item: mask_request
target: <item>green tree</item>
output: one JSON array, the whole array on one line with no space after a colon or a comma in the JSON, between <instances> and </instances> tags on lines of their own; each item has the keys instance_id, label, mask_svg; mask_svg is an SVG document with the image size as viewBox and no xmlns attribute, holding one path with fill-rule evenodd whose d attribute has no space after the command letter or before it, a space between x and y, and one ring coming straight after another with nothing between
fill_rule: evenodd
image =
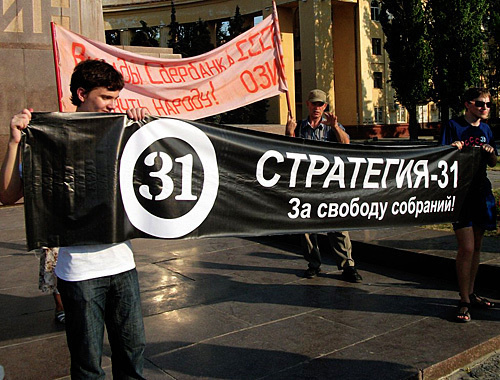
<instances>
[{"instance_id":1,"label":"green tree","mask_svg":"<svg viewBox=\"0 0 500 380\"><path fill-rule=\"evenodd\" d=\"M169 47L172 47L174 53L180 54L185 58L199 55L214 49L214 46L211 42L210 31L209 33L207 22L200 19L195 23L191 23L180 25L175 22L171 23L172 26L170 32L175 31L176 40L174 42L173 37L169 42ZM173 18L175 18L175 12L173 7Z\"/></svg>"},{"instance_id":2,"label":"green tree","mask_svg":"<svg viewBox=\"0 0 500 380\"><path fill-rule=\"evenodd\" d=\"M468 0L428 0L427 5L430 11L430 40L434 55L434 66L433 81L435 92L435 99L439 100L441 115L441 122L446 122L449 118L450 108L455 116L463 109L460 97L468 87L481 85L481 76L484 72L483 44L486 40L483 30L483 22L488 0L477 0L472 2Z\"/></svg>"},{"instance_id":3,"label":"green tree","mask_svg":"<svg viewBox=\"0 0 500 380\"><path fill-rule=\"evenodd\" d=\"M214 46L211 41L211 37L207 22L200 19L195 24L191 25L191 35L189 41L189 52L187 56L194 56L202 54L214 49Z\"/></svg>"},{"instance_id":4,"label":"green tree","mask_svg":"<svg viewBox=\"0 0 500 380\"><path fill-rule=\"evenodd\" d=\"M498 97L500 89L500 0L489 0L489 5L484 24L485 24L488 35L486 62L487 68L487 85L494 97Z\"/></svg>"},{"instance_id":5,"label":"green tree","mask_svg":"<svg viewBox=\"0 0 500 380\"><path fill-rule=\"evenodd\" d=\"M159 33L158 27L149 27L145 21L140 20L142 27L135 30L131 40L131 46L138 46L159 47L158 37Z\"/></svg>"},{"instance_id":6,"label":"green tree","mask_svg":"<svg viewBox=\"0 0 500 380\"><path fill-rule=\"evenodd\" d=\"M228 31L228 41L233 39L243 33L249 29L249 27L244 27L244 20L240 12L239 6L237 6L235 11L235 15L231 19L229 22Z\"/></svg>"},{"instance_id":7,"label":"green tree","mask_svg":"<svg viewBox=\"0 0 500 380\"><path fill-rule=\"evenodd\" d=\"M419 127L417 116L417 106L428 103L431 94L432 54L428 39L426 15L422 0L383 0L380 20L386 37L385 48L389 55L390 79L391 84L395 91L398 102L407 108L409 115L409 127L410 139L414 140L418 139Z\"/></svg>"},{"instance_id":8,"label":"green tree","mask_svg":"<svg viewBox=\"0 0 500 380\"><path fill-rule=\"evenodd\" d=\"M194 37L194 31L195 23L184 24L180 25L179 30L177 50L174 52L181 54L183 58L192 56L191 51L191 47L192 41Z\"/></svg>"},{"instance_id":9,"label":"green tree","mask_svg":"<svg viewBox=\"0 0 500 380\"><path fill-rule=\"evenodd\" d=\"M179 49L179 42L180 38L181 30L180 24L176 20L176 14L175 5L173 1L171 3L171 21L169 25L168 24L169 29L169 33L170 38L168 41L168 47L173 49L173 53L180 54Z\"/></svg>"}]
</instances>

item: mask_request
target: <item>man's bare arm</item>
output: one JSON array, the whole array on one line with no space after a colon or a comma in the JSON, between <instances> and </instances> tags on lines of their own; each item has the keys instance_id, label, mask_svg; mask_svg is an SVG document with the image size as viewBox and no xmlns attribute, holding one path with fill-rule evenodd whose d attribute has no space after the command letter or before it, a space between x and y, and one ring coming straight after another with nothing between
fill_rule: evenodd
<instances>
[{"instance_id":1,"label":"man's bare arm","mask_svg":"<svg viewBox=\"0 0 500 380\"><path fill-rule=\"evenodd\" d=\"M23 196L23 189L21 177L19 170L20 159L19 150L19 144L21 140L22 130L26 128L30 122L32 109L23 109L21 112L13 116L10 123L10 135L6 153L0 172L0 201L4 204L13 204Z\"/></svg>"}]
</instances>

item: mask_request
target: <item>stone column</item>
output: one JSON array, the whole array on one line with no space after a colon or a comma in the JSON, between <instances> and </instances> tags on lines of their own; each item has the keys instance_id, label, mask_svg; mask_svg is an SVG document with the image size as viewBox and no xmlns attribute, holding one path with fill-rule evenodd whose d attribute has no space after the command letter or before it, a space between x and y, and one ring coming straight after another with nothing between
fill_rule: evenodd
<instances>
[{"instance_id":1,"label":"stone column","mask_svg":"<svg viewBox=\"0 0 500 380\"><path fill-rule=\"evenodd\" d=\"M301 55L302 101L305 103L308 94L311 89L317 88L321 89L327 93L329 103L332 111L335 103L334 94L333 46L332 33L332 10L330 1L314 0L298 1L299 7L300 39ZM302 118L307 116L307 109L304 105Z\"/></svg>"},{"instance_id":2,"label":"stone column","mask_svg":"<svg viewBox=\"0 0 500 380\"><path fill-rule=\"evenodd\" d=\"M170 38L169 34L168 34L170 29L165 25L163 23L160 28L160 41L159 43L160 47L168 47L168 42Z\"/></svg>"},{"instance_id":3,"label":"stone column","mask_svg":"<svg viewBox=\"0 0 500 380\"><path fill-rule=\"evenodd\" d=\"M2 91L0 109L0 161L3 161L6 144L9 134L9 121L11 117L22 109L30 107L37 111L58 111L58 106L50 22L52 21L75 32L97 40L104 41L104 31L101 0L5 0L3 4L2 25L0 31L0 87Z\"/></svg>"},{"instance_id":4,"label":"stone column","mask_svg":"<svg viewBox=\"0 0 500 380\"><path fill-rule=\"evenodd\" d=\"M129 30L128 29L120 31L120 44L122 45L129 46L131 42L132 36L132 32Z\"/></svg>"}]
</instances>

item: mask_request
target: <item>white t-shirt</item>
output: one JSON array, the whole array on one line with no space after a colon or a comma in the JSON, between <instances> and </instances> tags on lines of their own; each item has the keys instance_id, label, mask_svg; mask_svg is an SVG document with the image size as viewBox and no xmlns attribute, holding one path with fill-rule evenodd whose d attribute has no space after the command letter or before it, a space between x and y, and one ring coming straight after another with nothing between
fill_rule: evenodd
<instances>
[{"instance_id":1,"label":"white t-shirt","mask_svg":"<svg viewBox=\"0 0 500 380\"><path fill-rule=\"evenodd\" d=\"M60 246L55 271L57 277L67 281L80 281L103 277L118 274L136 268L130 241L120 243L78 246L64 247Z\"/></svg>"}]
</instances>

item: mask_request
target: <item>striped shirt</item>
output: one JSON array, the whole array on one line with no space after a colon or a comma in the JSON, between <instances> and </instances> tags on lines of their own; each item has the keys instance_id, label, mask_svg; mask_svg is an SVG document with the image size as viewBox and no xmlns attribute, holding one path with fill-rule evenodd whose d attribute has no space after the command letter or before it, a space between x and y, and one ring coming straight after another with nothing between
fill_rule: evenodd
<instances>
[{"instance_id":1,"label":"striped shirt","mask_svg":"<svg viewBox=\"0 0 500 380\"><path fill-rule=\"evenodd\" d=\"M334 128L330 126L323 123L324 119L316 128L312 128L308 118L298 123L295 129L295 137L306 139L319 141L338 142L338 140ZM345 131L345 128L339 123L340 128Z\"/></svg>"}]
</instances>

